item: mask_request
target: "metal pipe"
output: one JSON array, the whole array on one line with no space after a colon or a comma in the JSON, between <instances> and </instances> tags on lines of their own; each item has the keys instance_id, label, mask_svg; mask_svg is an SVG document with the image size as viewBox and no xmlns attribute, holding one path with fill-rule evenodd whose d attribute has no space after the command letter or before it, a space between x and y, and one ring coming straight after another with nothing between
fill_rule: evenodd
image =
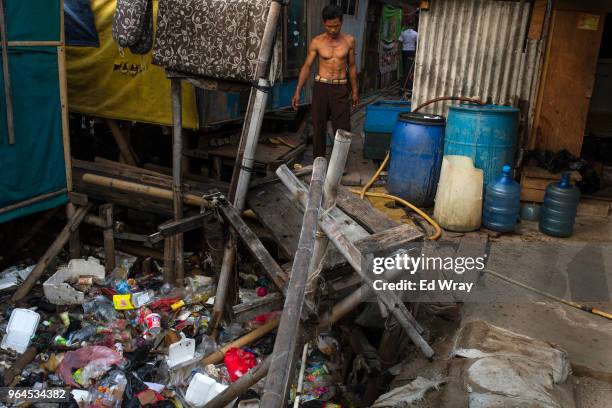
<instances>
[{"instance_id":1,"label":"metal pipe","mask_svg":"<svg viewBox=\"0 0 612 408\"><path fill-rule=\"evenodd\" d=\"M181 79L172 79L171 85L172 101L173 135L173 182L172 186L173 190L173 197L174 219L177 221L183 218L182 180L182 168L183 148L182 125L182 110L181 83ZM177 234L172 238L174 242L175 274L175 280L178 286L182 287L184 282L183 247L183 234Z\"/></svg>"},{"instance_id":2,"label":"metal pipe","mask_svg":"<svg viewBox=\"0 0 612 408\"><path fill-rule=\"evenodd\" d=\"M272 1L270 7L263 35L254 77L257 87L252 87L251 90L232 177L229 190L229 201L233 203L239 211L243 211L249 185L256 147L258 143L259 135L267 102L266 86L270 83L264 78L268 68L281 9L281 4L277 1ZM217 284L217 291L209 328L214 332L217 328L224 310L235 261L237 240L231 233L223 255L223 261Z\"/></svg>"},{"instance_id":3,"label":"metal pipe","mask_svg":"<svg viewBox=\"0 0 612 408\"><path fill-rule=\"evenodd\" d=\"M335 136L335 140L325 180L323 195L323 209L326 210L335 205L338 187L342 178L351 144L353 134L343 130L338 130ZM309 275L311 275L317 270L321 263L328 245L328 240L322 230L318 227L311 264L310 263Z\"/></svg>"},{"instance_id":4,"label":"metal pipe","mask_svg":"<svg viewBox=\"0 0 612 408\"><path fill-rule=\"evenodd\" d=\"M294 259L282 314L273 349L270 370L271 374L267 378L261 402L261 406L272 408L285 406L289 388L295 366L296 349L301 330L301 317L304 305L305 292L309 268L312 258L318 221L323 195L323 187L325 179L327 160L323 157L315 158L308 197L305 207L300 237Z\"/></svg>"}]
</instances>

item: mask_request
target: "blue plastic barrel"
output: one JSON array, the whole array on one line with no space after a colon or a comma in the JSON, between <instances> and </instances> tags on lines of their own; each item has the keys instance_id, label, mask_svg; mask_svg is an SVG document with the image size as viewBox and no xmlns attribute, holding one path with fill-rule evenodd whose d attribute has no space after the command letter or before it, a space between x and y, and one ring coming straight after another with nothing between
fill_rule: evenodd
<instances>
[{"instance_id":1,"label":"blue plastic barrel","mask_svg":"<svg viewBox=\"0 0 612 408\"><path fill-rule=\"evenodd\" d=\"M390 154L390 160L388 172L388 189L390 193L421 207L432 207L439 178L442 159L445 127L445 119L441 116L417 113L403 113L400 114L392 135Z\"/></svg>"},{"instance_id":2,"label":"blue plastic barrel","mask_svg":"<svg viewBox=\"0 0 612 408\"><path fill-rule=\"evenodd\" d=\"M493 105L484 105L465 104L449 107L448 121L444 145L444 155L460 155L472 157L475 167L483 170L485 186L496 178L501 172L504 164L514 162L518 133L519 110L513 107Z\"/></svg>"},{"instance_id":3,"label":"blue plastic barrel","mask_svg":"<svg viewBox=\"0 0 612 408\"><path fill-rule=\"evenodd\" d=\"M561 181L550 183L546 189L541 212L541 218L539 224L539 230L548 235L558 237L568 237L572 235L578 205L580 198L580 193L579 189L571 184L569 178L569 173L564 173Z\"/></svg>"},{"instance_id":4,"label":"blue plastic barrel","mask_svg":"<svg viewBox=\"0 0 612 408\"><path fill-rule=\"evenodd\" d=\"M388 133L392 133L400 113L410 112L411 108L411 101L387 100L380 100L366 106L366 116L364 124L364 132Z\"/></svg>"},{"instance_id":5,"label":"blue plastic barrel","mask_svg":"<svg viewBox=\"0 0 612 408\"><path fill-rule=\"evenodd\" d=\"M520 185L512 178L510 166L506 165L503 168L501 177L487 185L484 202L483 215L483 226L491 230L502 232L509 232L513 231L519 216L520 208Z\"/></svg>"},{"instance_id":6,"label":"blue plastic barrel","mask_svg":"<svg viewBox=\"0 0 612 408\"><path fill-rule=\"evenodd\" d=\"M411 104L409 101L387 100L382 100L368 105L366 108L366 114L364 126L365 139L364 142L363 155L365 159L383 160L389 151L392 133L400 113L411 112Z\"/></svg>"}]
</instances>

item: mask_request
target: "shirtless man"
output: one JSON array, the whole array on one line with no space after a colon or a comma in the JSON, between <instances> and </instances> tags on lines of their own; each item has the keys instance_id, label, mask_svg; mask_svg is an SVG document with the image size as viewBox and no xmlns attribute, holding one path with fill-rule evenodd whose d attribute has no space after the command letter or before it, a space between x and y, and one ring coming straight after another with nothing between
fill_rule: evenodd
<instances>
[{"instance_id":1,"label":"shirtless man","mask_svg":"<svg viewBox=\"0 0 612 408\"><path fill-rule=\"evenodd\" d=\"M301 90L310 76L311 66L318 55L319 59L319 74L315 76L311 109L313 125L313 158L326 156L326 140L327 120L331 119L334 134L339 129L350 131L350 117L351 105L356 106L359 102L357 82L357 71L355 63L355 40L353 36L341 33L343 12L336 5L325 6L322 12L322 16L325 32L315 37L310 43L306 60L300 72L297 86L292 101L292 107L296 111L300 96Z\"/></svg>"}]
</instances>

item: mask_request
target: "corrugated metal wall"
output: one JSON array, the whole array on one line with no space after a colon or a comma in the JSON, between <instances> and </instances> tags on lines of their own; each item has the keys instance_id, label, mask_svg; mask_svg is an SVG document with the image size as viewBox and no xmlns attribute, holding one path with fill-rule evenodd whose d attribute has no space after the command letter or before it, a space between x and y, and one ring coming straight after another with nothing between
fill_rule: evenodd
<instances>
[{"instance_id":1,"label":"corrugated metal wall","mask_svg":"<svg viewBox=\"0 0 612 408\"><path fill-rule=\"evenodd\" d=\"M443 96L464 96L477 98L497 104L517 106L520 100L529 101L532 97L532 87L539 62L540 46L539 41L527 40L531 3L525 1L475 0L431 0L429 11L421 11L412 103L415 107L432 98ZM424 110L433 113L446 115L448 104L437 103Z\"/></svg>"}]
</instances>

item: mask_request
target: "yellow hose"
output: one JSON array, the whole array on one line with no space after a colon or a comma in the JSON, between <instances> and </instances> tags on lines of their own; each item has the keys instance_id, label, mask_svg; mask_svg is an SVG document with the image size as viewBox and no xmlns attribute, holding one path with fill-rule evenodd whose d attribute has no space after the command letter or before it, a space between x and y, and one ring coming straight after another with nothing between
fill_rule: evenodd
<instances>
[{"instance_id":1,"label":"yellow hose","mask_svg":"<svg viewBox=\"0 0 612 408\"><path fill-rule=\"evenodd\" d=\"M390 156L388 152L387 154L381 165L378 169L374 175L366 184L363 188L360 193L360 198L363 200L365 197L367 191L380 175L383 170L388 162Z\"/></svg>"},{"instance_id":2,"label":"yellow hose","mask_svg":"<svg viewBox=\"0 0 612 408\"><path fill-rule=\"evenodd\" d=\"M361 190L354 189L350 189L351 192L359 194L362 200L366 196L377 197L389 199L396 201L414 211L422 217L435 228L435 233L427 239L436 240L441 236L442 230L435 220L430 217L424 212L414 205L407 201L395 196L389 194L369 192L367 191L380 175L389 160L389 154L388 152L380 167L374 175Z\"/></svg>"}]
</instances>

